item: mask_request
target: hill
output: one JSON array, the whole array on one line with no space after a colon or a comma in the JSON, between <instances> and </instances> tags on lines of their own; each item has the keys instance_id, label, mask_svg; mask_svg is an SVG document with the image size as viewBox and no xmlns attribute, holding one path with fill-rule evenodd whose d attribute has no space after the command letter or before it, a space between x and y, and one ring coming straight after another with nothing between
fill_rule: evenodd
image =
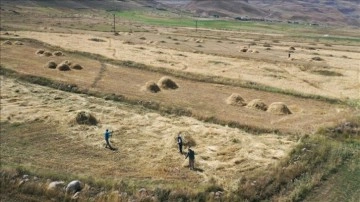
<instances>
[{"instance_id":1,"label":"hill","mask_svg":"<svg viewBox=\"0 0 360 202\"><path fill-rule=\"evenodd\" d=\"M276 0L272 1L258 0L231 0L227 1L207 0L206 1L200 0L190 0L179 1L175 4L169 1L157 0L169 6L173 6L180 7L193 13L199 16L212 16L216 15L222 17L234 17L247 16L253 18L261 18L286 21L296 21L308 23L313 23L337 25L345 25L360 26L360 21L359 17L360 7L357 0L334 0L336 1L320 0L316 1L310 0L295 1L295 0L286 1Z\"/></svg>"}]
</instances>

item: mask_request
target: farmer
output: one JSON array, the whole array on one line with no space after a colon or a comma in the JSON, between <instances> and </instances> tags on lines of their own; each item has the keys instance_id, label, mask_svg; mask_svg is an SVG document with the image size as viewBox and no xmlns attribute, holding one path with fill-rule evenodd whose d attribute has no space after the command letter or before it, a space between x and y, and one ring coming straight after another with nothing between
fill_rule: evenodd
<instances>
[{"instance_id":1,"label":"farmer","mask_svg":"<svg viewBox=\"0 0 360 202\"><path fill-rule=\"evenodd\" d=\"M195 157L195 153L189 146L188 150L188 154L187 152L185 159L189 157L189 166L190 170L194 170L195 169L194 166Z\"/></svg>"},{"instance_id":2,"label":"farmer","mask_svg":"<svg viewBox=\"0 0 360 202\"><path fill-rule=\"evenodd\" d=\"M109 139L112 134L111 135L112 131L111 133L107 128L106 131L104 135L105 141L106 141L106 145L105 148L109 148L112 149L112 148L110 144Z\"/></svg>"},{"instance_id":3,"label":"farmer","mask_svg":"<svg viewBox=\"0 0 360 202\"><path fill-rule=\"evenodd\" d=\"M183 153L182 150L183 143L181 135L181 133L179 133L177 138L177 142L179 147L179 151L181 155Z\"/></svg>"}]
</instances>

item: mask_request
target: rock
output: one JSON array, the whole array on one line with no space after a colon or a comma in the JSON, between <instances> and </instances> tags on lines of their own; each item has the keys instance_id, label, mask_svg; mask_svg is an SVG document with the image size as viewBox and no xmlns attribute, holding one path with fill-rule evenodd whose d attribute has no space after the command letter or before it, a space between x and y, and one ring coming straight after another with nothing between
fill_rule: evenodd
<instances>
[{"instance_id":1,"label":"rock","mask_svg":"<svg viewBox=\"0 0 360 202\"><path fill-rule=\"evenodd\" d=\"M53 190L57 189L61 187L63 187L64 183L65 185L64 181L52 181L54 182L50 182L47 188L49 190Z\"/></svg>"},{"instance_id":2,"label":"rock","mask_svg":"<svg viewBox=\"0 0 360 202\"><path fill-rule=\"evenodd\" d=\"M66 193L75 193L81 191L82 187L81 186L81 182L78 180L74 180L72 181L67 185L65 191L66 189Z\"/></svg>"}]
</instances>

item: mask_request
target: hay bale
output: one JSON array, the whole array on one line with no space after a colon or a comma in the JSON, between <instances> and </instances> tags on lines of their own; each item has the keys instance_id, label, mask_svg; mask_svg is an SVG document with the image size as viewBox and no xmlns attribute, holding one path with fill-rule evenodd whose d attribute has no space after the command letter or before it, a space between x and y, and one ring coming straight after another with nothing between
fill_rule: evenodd
<instances>
[{"instance_id":1,"label":"hay bale","mask_svg":"<svg viewBox=\"0 0 360 202\"><path fill-rule=\"evenodd\" d=\"M71 66L70 64L71 69L80 70L84 68L79 64L72 64Z\"/></svg>"},{"instance_id":2,"label":"hay bale","mask_svg":"<svg viewBox=\"0 0 360 202\"><path fill-rule=\"evenodd\" d=\"M48 61L44 67L46 68L55 69L56 69L57 65L54 61Z\"/></svg>"},{"instance_id":3,"label":"hay bale","mask_svg":"<svg viewBox=\"0 0 360 202\"><path fill-rule=\"evenodd\" d=\"M154 82L152 81L150 81L146 83L145 86L145 90L150 92L155 93L159 92L161 90L159 86Z\"/></svg>"},{"instance_id":4,"label":"hay bale","mask_svg":"<svg viewBox=\"0 0 360 202\"><path fill-rule=\"evenodd\" d=\"M15 41L14 44L17 45L23 45L23 43L19 41Z\"/></svg>"},{"instance_id":5,"label":"hay bale","mask_svg":"<svg viewBox=\"0 0 360 202\"><path fill-rule=\"evenodd\" d=\"M246 48L244 48L239 51L243 52L247 52L249 50Z\"/></svg>"},{"instance_id":6,"label":"hay bale","mask_svg":"<svg viewBox=\"0 0 360 202\"><path fill-rule=\"evenodd\" d=\"M313 57L312 60L317 61L322 61L324 60L320 57Z\"/></svg>"},{"instance_id":7,"label":"hay bale","mask_svg":"<svg viewBox=\"0 0 360 202\"><path fill-rule=\"evenodd\" d=\"M88 112L84 111L79 111L81 112L78 112L75 119L76 123L84 125L97 125L98 122L94 116Z\"/></svg>"},{"instance_id":8,"label":"hay bale","mask_svg":"<svg viewBox=\"0 0 360 202\"><path fill-rule=\"evenodd\" d=\"M230 105L237 105L244 106L246 105L245 101L239 94L235 93L231 94L226 100L226 103Z\"/></svg>"},{"instance_id":9,"label":"hay bale","mask_svg":"<svg viewBox=\"0 0 360 202\"><path fill-rule=\"evenodd\" d=\"M245 106L248 108L255 109L259 110L266 111L268 107L267 106L261 99L255 99L251 101Z\"/></svg>"},{"instance_id":10,"label":"hay bale","mask_svg":"<svg viewBox=\"0 0 360 202\"><path fill-rule=\"evenodd\" d=\"M42 55L46 56L47 57L53 56L52 55L52 53L48 51L45 51Z\"/></svg>"},{"instance_id":11,"label":"hay bale","mask_svg":"<svg viewBox=\"0 0 360 202\"><path fill-rule=\"evenodd\" d=\"M295 47L290 47L289 50L292 51L296 50Z\"/></svg>"},{"instance_id":12,"label":"hay bale","mask_svg":"<svg viewBox=\"0 0 360 202\"><path fill-rule=\"evenodd\" d=\"M70 66L65 62L67 61L63 62L58 65L57 64L57 69L61 71L69 71L70 70Z\"/></svg>"},{"instance_id":13,"label":"hay bale","mask_svg":"<svg viewBox=\"0 0 360 202\"><path fill-rule=\"evenodd\" d=\"M37 55L41 55L44 54L45 50L41 49L37 50L36 53Z\"/></svg>"},{"instance_id":14,"label":"hay bale","mask_svg":"<svg viewBox=\"0 0 360 202\"><path fill-rule=\"evenodd\" d=\"M3 42L2 45L12 45L12 42L8 40L7 40Z\"/></svg>"},{"instance_id":15,"label":"hay bale","mask_svg":"<svg viewBox=\"0 0 360 202\"><path fill-rule=\"evenodd\" d=\"M54 51L53 54L55 56L63 56L64 54L60 51Z\"/></svg>"},{"instance_id":16,"label":"hay bale","mask_svg":"<svg viewBox=\"0 0 360 202\"><path fill-rule=\"evenodd\" d=\"M158 82L158 86L159 86L164 89L177 89L178 87L178 86L171 78L167 77L162 77Z\"/></svg>"},{"instance_id":17,"label":"hay bale","mask_svg":"<svg viewBox=\"0 0 360 202\"><path fill-rule=\"evenodd\" d=\"M273 102L275 103L270 104L268 109L267 111L271 113L281 115L292 114L292 113L289 109L284 103L280 102Z\"/></svg>"}]
</instances>

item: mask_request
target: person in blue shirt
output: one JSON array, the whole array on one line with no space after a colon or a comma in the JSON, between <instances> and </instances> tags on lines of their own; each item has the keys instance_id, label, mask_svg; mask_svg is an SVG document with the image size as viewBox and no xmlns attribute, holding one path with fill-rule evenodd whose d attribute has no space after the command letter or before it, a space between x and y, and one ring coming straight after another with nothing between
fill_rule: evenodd
<instances>
[{"instance_id":1,"label":"person in blue shirt","mask_svg":"<svg viewBox=\"0 0 360 202\"><path fill-rule=\"evenodd\" d=\"M110 144L109 139L112 134L111 135L112 131L111 133L107 128L104 135L104 136L106 143L105 149L106 148L108 148L113 149L111 145Z\"/></svg>"}]
</instances>

